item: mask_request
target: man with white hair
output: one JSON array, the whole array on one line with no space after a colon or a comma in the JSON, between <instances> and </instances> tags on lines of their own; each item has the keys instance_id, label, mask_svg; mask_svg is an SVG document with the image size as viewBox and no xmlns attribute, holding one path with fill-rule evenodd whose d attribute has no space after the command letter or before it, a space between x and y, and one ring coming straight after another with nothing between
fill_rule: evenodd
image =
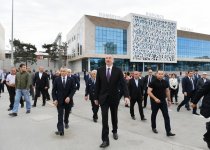
<instances>
[{"instance_id":1,"label":"man with white hair","mask_svg":"<svg viewBox=\"0 0 210 150\"><path fill-rule=\"evenodd\" d=\"M95 84L96 80L97 70L93 70L91 73L91 79L90 77L86 83L85 96L85 100L88 100L88 95L89 97L89 99L91 102L93 114L93 121L96 122L97 122L98 116L97 114L99 109L99 106L95 104L94 99L95 101L94 97L95 99Z\"/></svg>"}]
</instances>

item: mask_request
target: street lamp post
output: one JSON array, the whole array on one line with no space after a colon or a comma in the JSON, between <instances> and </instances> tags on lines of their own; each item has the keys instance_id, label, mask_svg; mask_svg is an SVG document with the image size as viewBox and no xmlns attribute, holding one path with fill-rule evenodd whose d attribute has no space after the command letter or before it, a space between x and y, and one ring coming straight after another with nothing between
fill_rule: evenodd
<instances>
[{"instance_id":1,"label":"street lamp post","mask_svg":"<svg viewBox=\"0 0 210 150\"><path fill-rule=\"evenodd\" d=\"M14 65L14 61L13 50L13 12L14 0L12 0L12 24L11 37L11 65L13 66Z\"/></svg>"}]
</instances>

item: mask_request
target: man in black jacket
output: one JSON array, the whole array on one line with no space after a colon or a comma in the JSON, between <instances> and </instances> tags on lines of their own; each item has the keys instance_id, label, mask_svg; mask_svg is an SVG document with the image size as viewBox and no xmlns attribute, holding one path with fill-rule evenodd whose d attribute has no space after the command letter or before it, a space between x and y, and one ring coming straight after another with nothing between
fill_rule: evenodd
<instances>
[{"instance_id":1,"label":"man in black jacket","mask_svg":"<svg viewBox=\"0 0 210 150\"><path fill-rule=\"evenodd\" d=\"M42 106L45 106L46 102L46 91L49 87L49 83L48 76L44 71L44 67L40 66L39 68L39 72L36 72L34 76L33 86L35 86L35 95L33 107L36 107L37 99L40 95L41 92L42 95L43 102Z\"/></svg>"},{"instance_id":2,"label":"man in black jacket","mask_svg":"<svg viewBox=\"0 0 210 150\"><path fill-rule=\"evenodd\" d=\"M95 101L94 97L95 99L95 87L96 77L97 71L95 70L94 69L91 73L91 79L90 77L86 83L85 96L85 100L88 100L88 95L89 97L89 99L91 102L93 114L93 121L96 122L97 122L98 116L97 114L99 109L99 106L95 104L94 99Z\"/></svg>"},{"instance_id":3,"label":"man in black jacket","mask_svg":"<svg viewBox=\"0 0 210 150\"><path fill-rule=\"evenodd\" d=\"M149 69L148 71L148 75L145 76L143 81L144 95L144 106L142 107L146 108L147 104L147 98L148 96L147 91L149 84L155 79L155 75L154 77L152 69Z\"/></svg>"},{"instance_id":4,"label":"man in black jacket","mask_svg":"<svg viewBox=\"0 0 210 150\"><path fill-rule=\"evenodd\" d=\"M201 109L201 116L202 114L205 118L209 118L210 116L210 81L206 81L202 88L200 89L196 92L195 96L192 101L193 102L192 107L195 108L196 108L198 102L201 98L202 97L204 96L201 108L200 111ZM207 122L206 125L207 132L204 134L204 138L203 138L205 142L207 142L208 147L210 150L210 122Z\"/></svg>"},{"instance_id":5,"label":"man in black jacket","mask_svg":"<svg viewBox=\"0 0 210 150\"><path fill-rule=\"evenodd\" d=\"M126 104L129 100L129 95L127 86L124 79L122 71L118 68L113 66L113 63L114 59L112 55L106 55L105 60L106 66L101 67L97 70L96 85L96 91L95 102L97 105L100 104L102 113L102 139L103 143L99 146L102 148L109 146L109 138L108 113L110 107L113 128L112 133L113 133L113 137L116 141L118 138L117 130L118 128L118 119L117 112L118 114L119 96L120 98L119 91L119 87L120 83L123 88L125 100Z\"/></svg>"},{"instance_id":6,"label":"man in black jacket","mask_svg":"<svg viewBox=\"0 0 210 150\"><path fill-rule=\"evenodd\" d=\"M193 77L193 71L188 71L188 76L184 77L182 80L182 89L184 96L184 100L179 104L177 108L177 112L179 112L182 106L187 105L188 107L188 103L191 101L189 100L192 100L195 94L196 89L196 85L194 80ZM193 108L193 112L192 113L196 115L200 115L197 112L197 108L195 108L197 107ZM188 108L187 106L187 110L190 110L189 106Z\"/></svg>"},{"instance_id":7,"label":"man in black jacket","mask_svg":"<svg viewBox=\"0 0 210 150\"><path fill-rule=\"evenodd\" d=\"M146 117L145 119L142 106L143 92L143 83L141 79L139 79L140 73L138 71L134 71L134 78L130 79L128 85L129 94L130 98L130 113L133 120L137 119L135 117L134 110L134 106L136 102L138 103L139 111L141 118L142 121L146 120Z\"/></svg>"},{"instance_id":8,"label":"man in black jacket","mask_svg":"<svg viewBox=\"0 0 210 150\"><path fill-rule=\"evenodd\" d=\"M69 127L68 122L69 124L69 113L72 102L72 99L74 95L76 90L74 80L71 78L67 76L67 68L61 68L60 71L61 76L55 79L52 91L53 102L56 107L57 107L58 113L58 118L57 129L59 130L54 133L57 135L63 136L64 134L64 126L63 121L65 124L65 128L68 129ZM65 110L65 115L64 113Z\"/></svg>"}]
</instances>

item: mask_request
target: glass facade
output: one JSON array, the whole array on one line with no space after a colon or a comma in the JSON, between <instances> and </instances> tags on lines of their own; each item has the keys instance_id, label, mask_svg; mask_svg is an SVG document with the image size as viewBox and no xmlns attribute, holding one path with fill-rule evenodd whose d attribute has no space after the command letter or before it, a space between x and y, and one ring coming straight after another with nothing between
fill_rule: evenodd
<instances>
[{"instance_id":1,"label":"glass facade","mask_svg":"<svg viewBox=\"0 0 210 150\"><path fill-rule=\"evenodd\" d=\"M153 70L161 69L167 71L182 71L193 70L197 69L201 71L210 71L210 62L187 61L179 61L176 63L146 63L140 62L136 63L132 62L131 63L129 59L115 59L114 64L116 66L120 68L124 71L135 71L133 70L143 71L143 70L147 71L147 68L151 68ZM102 27L96 27L96 52L100 54L108 53L109 54L126 54L127 52L127 35L126 31L122 29L118 29ZM197 59L209 59L210 61L210 41L201 40L181 37L177 37L177 56L178 58ZM101 58L90 58L90 66L91 70L96 69L101 66L105 65L105 60Z\"/></svg>"},{"instance_id":2,"label":"glass facade","mask_svg":"<svg viewBox=\"0 0 210 150\"><path fill-rule=\"evenodd\" d=\"M127 53L127 30L123 29L115 28L104 27L100 26L96 26L95 44L96 52L98 54L117 54L126 55Z\"/></svg>"},{"instance_id":3,"label":"glass facade","mask_svg":"<svg viewBox=\"0 0 210 150\"><path fill-rule=\"evenodd\" d=\"M210 41L200 40L188 38L178 37L177 40L177 57L180 58L190 58L205 59L209 59L210 57Z\"/></svg>"}]
</instances>

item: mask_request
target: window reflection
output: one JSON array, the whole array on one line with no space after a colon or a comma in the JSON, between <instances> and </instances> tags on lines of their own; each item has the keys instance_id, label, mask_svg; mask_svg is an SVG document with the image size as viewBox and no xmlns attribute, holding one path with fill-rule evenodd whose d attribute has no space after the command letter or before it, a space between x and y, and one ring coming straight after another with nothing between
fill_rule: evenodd
<instances>
[{"instance_id":1,"label":"window reflection","mask_svg":"<svg viewBox=\"0 0 210 150\"><path fill-rule=\"evenodd\" d=\"M95 35L96 37L95 42L96 40L95 46L97 55L98 54L117 54L126 55L127 53L127 30L124 29L112 28L97 26L96 27L96 33Z\"/></svg>"}]
</instances>

